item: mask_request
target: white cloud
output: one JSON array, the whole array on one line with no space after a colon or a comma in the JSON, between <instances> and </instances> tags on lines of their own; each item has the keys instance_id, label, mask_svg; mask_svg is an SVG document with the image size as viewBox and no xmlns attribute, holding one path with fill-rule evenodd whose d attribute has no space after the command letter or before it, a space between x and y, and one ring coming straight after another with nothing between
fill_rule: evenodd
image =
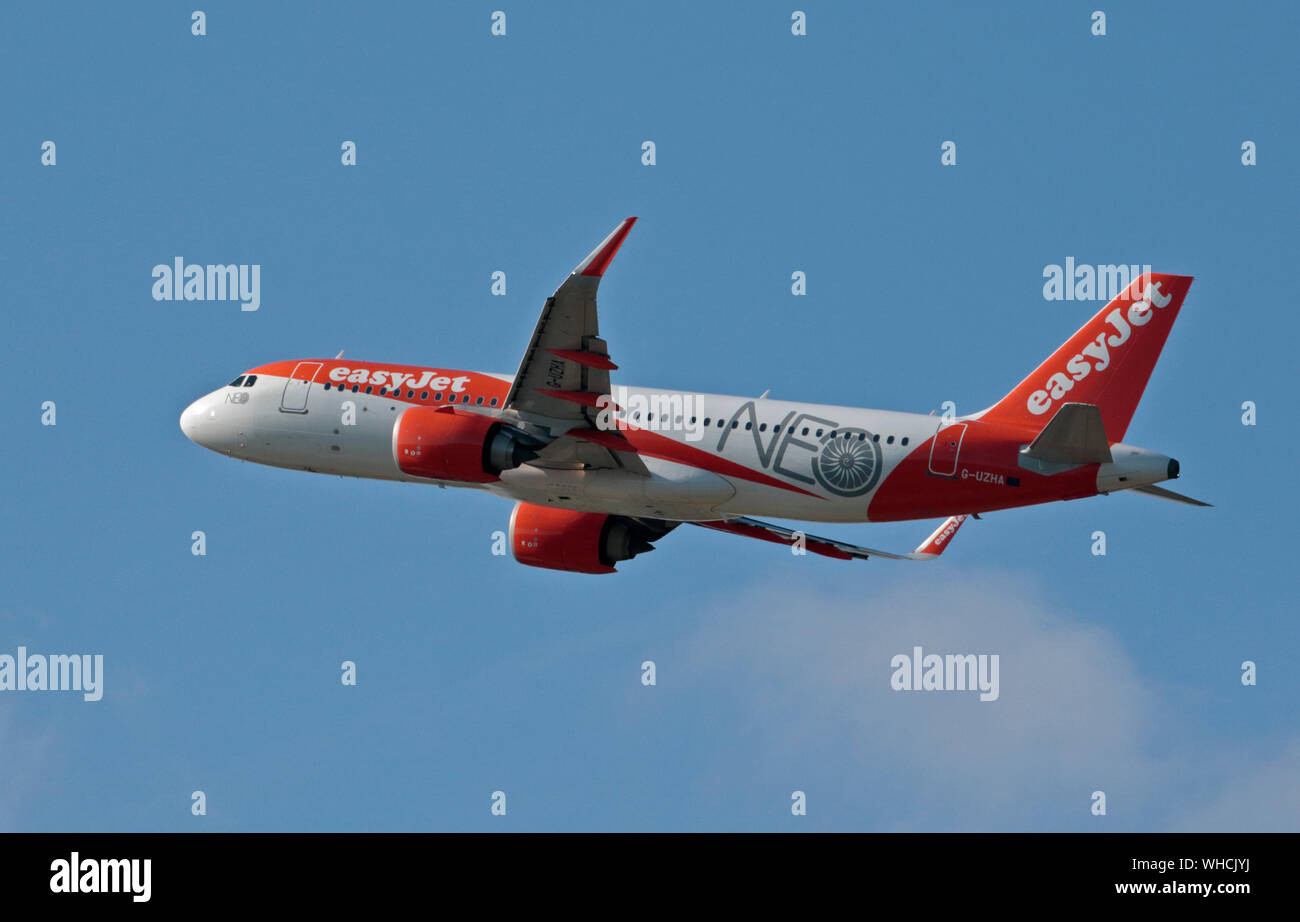
<instances>
[{"instance_id":1,"label":"white cloud","mask_svg":"<svg viewBox=\"0 0 1300 922\"><path fill-rule=\"evenodd\" d=\"M53 732L48 728L31 729L20 725L15 718L18 712L17 704L11 700L0 700L0 752L4 753L5 763L4 782L0 786L0 832L22 831L24 818L30 814L31 799L36 791L41 788L51 769L53 750Z\"/></svg>"},{"instance_id":2,"label":"white cloud","mask_svg":"<svg viewBox=\"0 0 1300 922\"><path fill-rule=\"evenodd\" d=\"M784 580L712 609L690 646L699 682L717 685L706 693L726 695L755 731L766 756L756 758L758 773L770 766L773 782L809 752L820 753L828 783L857 779L857 792L837 792L847 825L863 828L936 829L1134 829L1133 811L1169 772L1162 756L1148 752L1143 737L1156 721L1158 695L1112 635L1069 612L1054 610L1022 579L918 569L883 586L880 577L861 568L832 576L812 591ZM933 653L997 653L1000 658L1000 699L985 703L973 692L903 692L890 689L891 658L918 645ZM1090 793L1099 789L1107 792L1111 816L1100 819L1090 815Z\"/></svg>"},{"instance_id":3,"label":"white cloud","mask_svg":"<svg viewBox=\"0 0 1300 922\"><path fill-rule=\"evenodd\" d=\"M1204 805L1188 805L1174 824L1174 830L1192 832L1300 832L1300 754L1300 741L1294 741L1277 758L1260 763L1251 760L1245 751L1236 752L1232 770L1218 793Z\"/></svg>"}]
</instances>

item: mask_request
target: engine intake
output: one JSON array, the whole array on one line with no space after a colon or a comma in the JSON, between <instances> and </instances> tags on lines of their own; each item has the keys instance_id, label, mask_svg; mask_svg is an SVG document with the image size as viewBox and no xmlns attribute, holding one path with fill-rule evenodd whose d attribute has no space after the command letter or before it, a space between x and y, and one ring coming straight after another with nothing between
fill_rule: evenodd
<instances>
[{"instance_id":1,"label":"engine intake","mask_svg":"<svg viewBox=\"0 0 1300 922\"><path fill-rule=\"evenodd\" d=\"M512 554L519 563L542 568L595 574L615 572L614 564L654 549L652 543L672 528L621 516L582 512L521 502L516 505L510 520L509 537Z\"/></svg>"},{"instance_id":2,"label":"engine intake","mask_svg":"<svg viewBox=\"0 0 1300 922\"><path fill-rule=\"evenodd\" d=\"M393 455L398 469L409 475L432 479L466 482L489 482L497 480L502 471L516 467L537 455L514 432L489 416L449 408L413 407L406 410L394 424Z\"/></svg>"}]
</instances>

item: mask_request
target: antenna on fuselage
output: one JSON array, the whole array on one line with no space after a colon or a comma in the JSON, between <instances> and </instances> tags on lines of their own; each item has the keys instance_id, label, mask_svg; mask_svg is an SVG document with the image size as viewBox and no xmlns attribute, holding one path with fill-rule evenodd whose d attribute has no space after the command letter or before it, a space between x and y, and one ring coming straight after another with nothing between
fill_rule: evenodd
<instances>
[{"instance_id":1,"label":"antenna on fuselage","mask_svg":"<svg viewBox=\"0 0 1300 922\"><path fill-rule=\"evenodd\" d=\"M345 350L340 350L338 354L335 356L335 360L340 359L343 357L344 353Z\"/></svg>"},{"instance_id":2,"label":"antenna on fuselage","mask_svg":"<svg viewBox=\"0 0 1300 922\"><path fill-rule=\"evenodd\" d=\"M770 393L771 388L767 388L757 399L766 399Z\"/></svg>"}]
</instances>

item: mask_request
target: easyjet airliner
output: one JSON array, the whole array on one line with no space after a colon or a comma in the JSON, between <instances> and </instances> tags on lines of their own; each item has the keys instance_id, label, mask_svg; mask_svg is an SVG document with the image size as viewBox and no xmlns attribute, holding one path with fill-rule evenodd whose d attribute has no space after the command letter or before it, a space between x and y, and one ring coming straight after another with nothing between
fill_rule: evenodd
<instances>
[{"instance_id":1,"label":"easyjet airliner","mask_svg":"<svg viewBox=\"0 0 1300 922\"><path fill-rule=\"evenodd\" d=\"M790 545L833 558L935 559L968 516L996 510L1129 490L1195 505L1207 505L1156 485L1179 475L1177 460L1121 441L1193 279L1167 274L1142 274L994 406L956 418L737 396L610 386L614 365L598 327L596 290L636 219L627 218L585 259L546 302L515 375L335 359L284 360L252 369L189 405L179 419L184 434L203 447L243 460L296 470L483 490L516 501L509 528L510 551L524 565L587 573L608 573L684 523ZM801 533L751 516L818 522L875 522L947 517L912 553L894 554Z\"/></svg>"}]
</instances>

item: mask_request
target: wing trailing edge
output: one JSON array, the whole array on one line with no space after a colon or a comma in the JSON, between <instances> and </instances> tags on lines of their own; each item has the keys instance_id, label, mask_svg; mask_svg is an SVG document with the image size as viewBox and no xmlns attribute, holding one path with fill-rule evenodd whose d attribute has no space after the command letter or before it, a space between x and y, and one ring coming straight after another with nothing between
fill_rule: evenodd
<instances>
[{"instance_id":1,"label":"wing trailing edge","mask_svg":"<svg viewBox=\"0 0 1300 922\"><path fill-rule=\"evenodd\" d=\"M810 535L800 531L745 517L690 523L698 526L794 547L798 541L808 552L837 559L865 559L876 557L899 560L932 560L939 557L968 515L959 515L948 518L911 553L901 554L861 547L837 540Z\"/></svg>"}]
</instances>

